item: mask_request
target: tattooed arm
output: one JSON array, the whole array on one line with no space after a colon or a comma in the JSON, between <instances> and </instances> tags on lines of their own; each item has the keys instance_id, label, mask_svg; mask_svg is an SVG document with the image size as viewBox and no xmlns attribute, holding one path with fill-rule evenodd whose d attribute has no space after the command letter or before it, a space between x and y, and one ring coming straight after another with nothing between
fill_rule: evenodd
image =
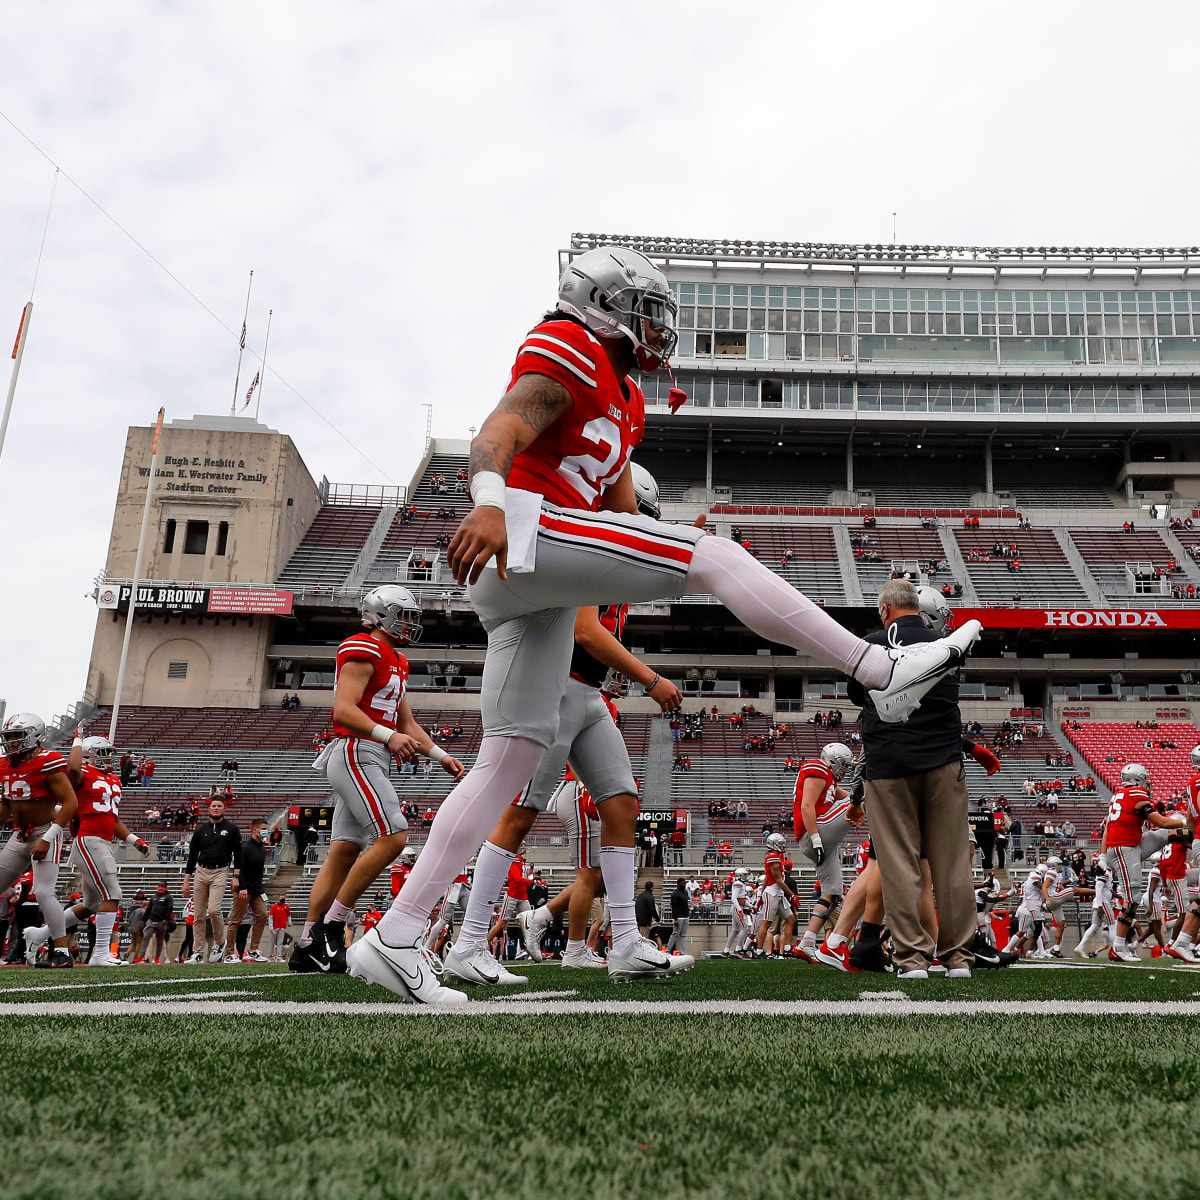
<instances>
[{"instance_id":1,"label":"tattooed arm","mask_svg":"<svg viewBox=\"0 0 1200 1200\"><path fill-rule=\"evenodd\" d=\"M545 376L528 374L521 376L484 422L472 444L469 468L471 479L480 471L494 472L507 479L515 455L525 449L545 430L569 410L573 402L569 392L563 385ZM487 562L495 556L499 578L506 579L507 538L503 510L488 506L477 506L463 519L448 549L448 561L457 583L476 583Z\"/></svg>"}]
</instances>

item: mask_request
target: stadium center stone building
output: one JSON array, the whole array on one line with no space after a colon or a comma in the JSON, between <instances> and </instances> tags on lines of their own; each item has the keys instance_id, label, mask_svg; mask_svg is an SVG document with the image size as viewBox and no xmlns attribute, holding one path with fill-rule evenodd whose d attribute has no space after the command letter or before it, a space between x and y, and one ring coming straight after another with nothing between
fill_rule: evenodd
<instances>
[{"instance_id":1,"label":"stadium center stone building","mask_svg":"<svg viewBox=\"0 0 1200 1200\"><path fill-rule=\"evenodd\" d=\"M1045 756L1073 752L1076 772L1095 774L1097 791L1061 801L1084 846L1102 818L1115 746L1146 760L1162 796L1186 779L1198 670L1194 633L1200 626L1200 453L1192 408L1200 409L1200 250L1193 248L850 246L575 234L558 261L609 241L641 250L664 268L679 299L681 331L675 377L691 399L672 416L665 374L644 379L649 421L639 460L659 478L666 519L691 521L703 510L717 536L737 536L759 558L863 634L876 626L875 595L895 569L957 592L951 604L982 619L986 632L965 672L964 712L991 731L1005 720L1044 721L989 781L970 763L972 797L1006 795L1020 816L1025 776L1062 778ZM336 643L354 626L358 597L377 582L404 581L426 604L426 636L413 651L413 707L433 730L462 725L455 751L470 759L479 745L478 688L485 640L437 545L469 506L456 473L467 464L467 443L434 438L407 489L315 481L289 437L246 419L202 416L165 426L147 570L132 646L118 741L156 756L154 784L123 810L136 825L139 805L201 791L229 752L240 758L238 817L322 800L323 778L310 772L312 735L327 724ZM633 649L686 690L688 708L717 706L702 740L682 743L692 769L679 771L667 727L635 686L620 707L646 811L683 836L681 865L697 870L710 837L730 843L735 861L758 861L761 825L789 804L794 781L783 760L812 752L827 736L807 719L844 703L844 682L787 648L763 646L716 606L695 600L634 608L629 625ZM129 430L89 677L89 699L110 706L149 461L150 430ZM768 713L791 726L770 752L748 752L724 716L751 704L750 732L766 734ZM400 786L423 810L436 807L448 784L417 772ZM535 858L554 862L560 831L544 816L534 829ZM1146 748L1134 722L1154 717L1181 750ZM749 823L710 816L713 801L748 801ZM300 694L300 710L280 710L284 693Z\"/></svg>"}]
</instances>

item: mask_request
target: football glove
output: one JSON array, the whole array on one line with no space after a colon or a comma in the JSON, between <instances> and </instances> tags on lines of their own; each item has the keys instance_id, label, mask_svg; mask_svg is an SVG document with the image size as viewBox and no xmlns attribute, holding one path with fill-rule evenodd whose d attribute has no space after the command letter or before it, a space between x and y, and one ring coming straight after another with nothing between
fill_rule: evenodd
<instances>
[{"instance_id":1,"label":"football glove","mask_svg":"<svg viewBox=\"0 0 1200 1200\"><path fill-rule=\"evenodd\" d=\"M1000 759L991 749L984 745L976 743L970 751L972 758L978 763L984 767L988 775L993 775L1000 771L1002 765Z\"/></svg>"},{"instance_id":2,"label":"football glove","mask_svg":"<svg viewBox=\"0 0 1200 1200\"><path fill-rule=\"evenodd\" d=\"M819 866L823 864L825 857L825 853L822 840L818 831L810 835L811 849L811 855L815 865Z\"/></svg>"}]
</instances>

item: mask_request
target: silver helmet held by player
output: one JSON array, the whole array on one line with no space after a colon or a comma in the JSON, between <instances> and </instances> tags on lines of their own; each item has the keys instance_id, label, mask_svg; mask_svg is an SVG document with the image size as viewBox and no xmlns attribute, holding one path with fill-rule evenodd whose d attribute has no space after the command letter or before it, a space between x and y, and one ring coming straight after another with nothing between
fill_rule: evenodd
<instances>
[{"instance_id":1,"label":"silver helmet held by player","mask_svg":"<svg viewBox=\"0 0 1200 1200\"><path fill-rule=\"evenodd\" d=\"M406 846L402 851L399 857L399 862L410 867L416 863L418 852L416 848L411 846Z\"/></svg>"},{"instance_id":2,"label":"silver helmet held by player","mask_svg":"<svg viewBox=\"0 0 1200 1200\"><path fill-rule=\"evenodd\" d=\"M578 318L600 339L626 338L631 342L640 370L654 372L669 360L678 341L677 320L678 306L663 272L641 253L617 245L599 247L575 256L560 276L557 308ZM660 340L652 344L646 340L647 326L658 333Z\"/></svg>"},{"instance_id":3,"label":"silver helmet held by player","mask_svg":"<svg viewBox=\"0 0 1200 1200\"><path fill-rule=\"evenodd\" d=\"M421 619L422 609L418 599L407 589L394 583L377 587L363 596L361 607L363 624L382 630L403 643L412 644L419 642L422 631Z\"/></svg>"},{"instance_id":4,"label":"silver helmet held by player","mask_svg":"<svg viewBox=\"0 0 1200 1200\"><path fill-rule=\"evenodd\" d=\"M82 739L83 760L96 768L107 773L111 771L116 750L106 736L93 735Z\"/></svg>"},{"instance_id":5,"label":"silver helmet held by player","mask_svg":"<svg viewBox=\"0 0 1200 1200\"><path fill-rule=\"evenodd\" d=\"M1150 779L1147 768L1143 764L1130 762L1122 768L1120 775L1120 781L1123 786L1136 786L1149 789Z\"/></svg>"},{"instance_id":6,"label":"silver helmet held by player","mask_svg":"<svg viewBox=\"0 0 1200 1200\"><path fill-rule=\"evenodd\" d=\"M835 742L824 745L819 754L820 759L829 769L835 781L841 781L854 764L854 755L850 748L841 742Z\"/></svg>"},{"instance_id":7,"label":"silver helmet held by player","mask_svg":"<svg viewBox=\"0 0 1200 1200\"><path fill-rule=\"evenodd\" d=\"M631 474L637 505L639 512L656 520L661 519L660 495L657 481L647 469L636 463L630 463Z\"/></svg>"},{"instance_id":8,"label":"silver helmet held by player","mask_svg":"<svg viewBox=\"0 0 1200 1200\"><path fill-rule=\"evenodd\" d=\"M926 625L940 636L945 636L953 630L955 622L953 612L945 596L937 589L929 585L920 585L916 589L918 595L920 616Z\"/></svg>"},{"instance_id":9,"label":"silver helmet held by player","mask_svg":"<svg viewBox=\"0 0 1200 1200\"><path fill-rule=\"evenodd\" d=\"M4 754L10 759L34 752L41 747L46 733L45 722L35 714L27 712L20 712L9 717L4 723L0 738Z\"/></svg>"},{"instance_id":10,"label":"silver helmet held by player","mask_svg":"<svg viewBox=\"0 0 1200 1200\"><path fill-rule=\"evenodd\" d=\"M1195 769L1200 770L1200 745L1196 745L1190 752L1190 757L1192 765Z\"/></svg>"},{"instance_id":11,"label":"silver helmet held by player","mask_svg":"<svg viewBox=\"0 0 1200 1200\"><path fill-rule=\"evenodd\" d=\"M783 836L778 833L771 833L765 840L765 844L768 850L772 852L784 853L786 849L786 842Z\"/></svg>"}]
</instances>

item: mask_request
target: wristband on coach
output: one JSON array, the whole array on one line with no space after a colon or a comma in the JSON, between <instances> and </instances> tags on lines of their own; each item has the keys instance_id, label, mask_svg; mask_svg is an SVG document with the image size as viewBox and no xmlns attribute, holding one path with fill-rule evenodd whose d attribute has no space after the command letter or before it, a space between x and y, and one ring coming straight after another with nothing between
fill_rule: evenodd
<instances>
[{"instance_id":1,"label":"wristband on coach","mask_svg":"<svg viewBox=\"0 0 1200 1200\"><path fill-rule=\"evenodd\" d=\"M395 731L376 723L371 734L371 738L380 742L386 745Z\"/></svg>"},{"instance_id":2,"label":"wristband on coach","mask_svg":"<svg viewBox=\"0 0 1200 1200\"><path fill-rule=\"evenodd\" d=\"M426 753L426 757L433 762L440 764L444 759L448 757L448 753L436 744L432 744Z\"/></svg>"},{"instance_id":3,"label":"wristband on coach","mask_svg":"<svg viewBox=\"0 0 1200 1200\"><path fill-rule=\"evenodd\" d=\"M470 494L475 505L494 507L505 511L506 481L499 473L491 471L480 471L473 476L470 483Z\"/></svg>"}]
</instances>

